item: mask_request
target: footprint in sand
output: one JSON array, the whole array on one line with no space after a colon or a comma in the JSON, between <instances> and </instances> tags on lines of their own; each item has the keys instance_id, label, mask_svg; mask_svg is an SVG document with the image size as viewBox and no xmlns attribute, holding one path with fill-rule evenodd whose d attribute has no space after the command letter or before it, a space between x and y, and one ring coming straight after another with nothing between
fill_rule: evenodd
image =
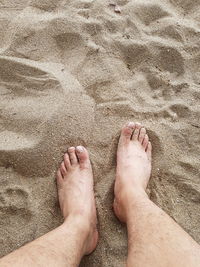
<instances>
[{"instance_id":1,"label":"footprint in sand","mask_svg":"<svg viewBox=\"0 0 200 267\"><path fill-rule=\"evenodd\" d=\"M34 214L34 210L31 203L30 195L27 189L23 187L17 186L8 186L4 188L1 188L0 193L0 226L1 230L0 245L4 247L0 254L0 256L3 256L3 253L9 253L13 248L17 248L30 240L34 238L35 226L31 227L32 222Z\"/></svg>"}]
</instances>

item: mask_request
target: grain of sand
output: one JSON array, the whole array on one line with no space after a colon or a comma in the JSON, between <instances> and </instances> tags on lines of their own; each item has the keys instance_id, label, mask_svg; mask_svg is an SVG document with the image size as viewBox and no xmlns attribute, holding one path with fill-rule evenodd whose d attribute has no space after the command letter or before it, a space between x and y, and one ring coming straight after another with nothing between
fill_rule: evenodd
<instances>
[{"instance_id":1,"label":"grain of sand","mask_svg":"<svg viewBox=\"0 0 200 267\"><path fill-rule=\"evenodd\" d=\"M55 172L67 147L74 145L85 145L89 150L94 171L96 199L99 219L100 241L95 253L83 260L81 266L103 266L114 267L123 266L127 253L127 243L126 230L116 219L112 210L115 157L120 128L127 121L140 121L147 127L153 146L153 170L151 182L149 187L151 199L171 215L196 241L200 243L200 182L199 171L200 135L200 2L196 0L122 0L111 2L103 0L15 0L1 0L0 5L0 134L1 141L0 148L0 250L2 256L58 226L62 220L56 195ZM118 12L116 12L112 3L117 4Z\"/></svg>"}]
</instances>

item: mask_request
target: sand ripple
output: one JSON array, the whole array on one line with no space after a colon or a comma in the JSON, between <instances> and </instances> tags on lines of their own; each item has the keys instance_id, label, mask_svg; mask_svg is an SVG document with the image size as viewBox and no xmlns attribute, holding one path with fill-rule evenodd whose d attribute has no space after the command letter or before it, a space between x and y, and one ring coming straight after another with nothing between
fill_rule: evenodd
<instances>
[{"instance_id":1,"label":"sand ripple","mask_svg":"<svg viewBox=\"0 0 200 267\"><path fill-rule=\"evenodd\" d=\"M133 1L123 0L117 1L121 9L121 13L115 13L113 7L109 6L107 1L74 0L66 1L39 0L25 1L6 1L0 2L0 16L1 20L0 31L0 92L1 96L0 109L1 144L0 149L0 209L2 234L0 241L1 256L54 228L61 220L57 203L54 173L67 146L83 144L89 148L94 169L97 200L100 223L101 239L96 252L82 262L82 266L122 266L126 256L126 237L125 230L118 222L112 212L113 186L115 166L115 155L120 128L126 120L142 121L147 127L154 147L153 175L150 186L151 198L160 205L186 229L196 240L200 242L200 194L199 165L200 139L199 135L200 65L200 38L199 1L177 0L153 1L147 0Z\"/></svg>"}]
</instances>

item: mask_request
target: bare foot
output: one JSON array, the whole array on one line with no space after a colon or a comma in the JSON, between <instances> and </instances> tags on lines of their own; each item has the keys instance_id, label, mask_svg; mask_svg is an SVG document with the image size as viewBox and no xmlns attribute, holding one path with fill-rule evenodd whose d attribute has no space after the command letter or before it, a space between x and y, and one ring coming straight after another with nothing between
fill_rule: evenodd
<instances>
[{"instance_id":1,"label":"bare foot","mask_svg":"<svg viewBox=\"0 0 200 267\"><path fill-rule=\"evenodd\" d=\"M64 160L58 170L57 175L57 179L58 193L61 211L65 220L69 216L70 216L77 220L79 225L82 225L84 230L87 230L87 240L85 240L84 250L84 254L89 254L96 248L98 239L98 234L96 226L97 222L95 201L94 197L93 184L93 177L91 165L88 153L86 149L81 146L69 148L67 153L64 156Z\"/></svg>"},{"instance_id":2,"label":"bare foot","mask_svg":"<svg viewBox=\"0 0 200 267\"><path fill-rule=\"evenodd\" d=\"M152 147L145 129L141 124L131 122L123 127L119 141L117 155L117 165L115 186L114 191L115 191L114 210L118 218L123 222L127 222L127 217L129 209L137 197L145 197L147 196L145 192L150 177L151 171L151 155Z\"/></svg>"}]
</instances>

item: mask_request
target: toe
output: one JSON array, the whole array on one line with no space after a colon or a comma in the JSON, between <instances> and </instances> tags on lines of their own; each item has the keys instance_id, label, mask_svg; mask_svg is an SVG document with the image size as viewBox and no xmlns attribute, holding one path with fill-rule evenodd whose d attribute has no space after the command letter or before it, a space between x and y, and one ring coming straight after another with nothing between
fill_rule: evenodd
<instances>
[{"instance_id":1,"label":"toe","mask_svg":"<svg viewBox=\"0 0 200 267\"><path fill-rule=\"evenodd\" d=\"M64 163L67 170L71 167L71 164L68 153L65 153L64 156Z\"/></svg>"},{"instance_id":2,"label":"toe","mask_svg":"<svg viewBox=\"0 0 200 267\"><path fill-rule=\"evenodd\" d=\"M66 176L67 172L67 170L65 166L65 164L66 163L62 162L60 167L60 171L63 177Z\"/></svg>"},{"instance_id":3,"label":"toe","mask_svg":"<svg viewBox=\"0 0 200 267\"><path fill-rule=\"evenodd\" d=\"M149 138L147 134L146 133L142 144L146 152L146 150L149 142Z\"/></svg>"},{"instance_id":4,"label":"toe","mask_svg":"<svg viewBox=\"0 0 200 267\"><path fill-rule=\"evenodd\" d=\"M146 133L146 130L143 126L140 130L139 137L139 139L138 139L141 144L142 144L143 141Z\"/></svg>"},{"instance_id":5,"label":"toe","mask_svg":"<svg viewBox=\"0 0 200 267\"><path fill-rule=\"evenodd\" d=\"M71 164L71 165L75 165L79 162L78 161L75 151L75 147L72 147L68 148L68 153Z\"/></svg>"},{"instance_id":6,"label":"toe","mask_svg":"<svg viewBox=\"0 0 200 267\"><path fill-rule=\"evenodd\" d=\"M140 131L140 128L143 126L139 123L136 123L134 131L132 135L132 140L134 141L138 140L139 135Z\"/></svg>"},{"instance_id":7,"label":"toe","mask_svg":"<svg viewBox=\"0 0 200 267\"><path fill-rule=\"evenodd\" d=\"M146 150L147 154L149 160L151 161L152 150L152 146L151 142L148 142L148 145Z\"/></svg>"},{"instance_id":8,"label":"toe","mask_svg":"<svg viewBox=\"0 0 200 267\"><path fill-rule=\"evenodd\" d=\"M61 186L63 181L63 177L61 173L60 169L58 169L56 177L57 177L57 183L59 187Z\"/></svg>"},{"instance_id":9,"label":"toe","mask_svg":"<svg viewBox=\"0 0 200 267\"><path fill-rule=\"evenodd\" d=\"M77 146L76 148L76 152L79 162L80 166L82 167L86 167L88 165L89 161L89 155L87 149L82 146Z\"/></svg>"},{"instance_id":10,"label":"toe","mask_svg":"<svg viewBox=\"0 0 200 267\"><path fill-rule=\"evenodd\" d=\"M135 127L135 123L134 122L130 122L125 125L124 126L122 129L120 138L122 141L126 141L126 142L131 140L131 138L133 131Z\"/></svg>"},{"instance_id":11,"label":"toe","mask_svg":"<svg viewBox=\"0 0 200 267\"><path fill-rule=\"evenodd\" d=\"M62 179L63 179L62 173L61 173L60 169L58 169L57 174L57 178L61 180Z\"/></svg>"}]
</instances>

